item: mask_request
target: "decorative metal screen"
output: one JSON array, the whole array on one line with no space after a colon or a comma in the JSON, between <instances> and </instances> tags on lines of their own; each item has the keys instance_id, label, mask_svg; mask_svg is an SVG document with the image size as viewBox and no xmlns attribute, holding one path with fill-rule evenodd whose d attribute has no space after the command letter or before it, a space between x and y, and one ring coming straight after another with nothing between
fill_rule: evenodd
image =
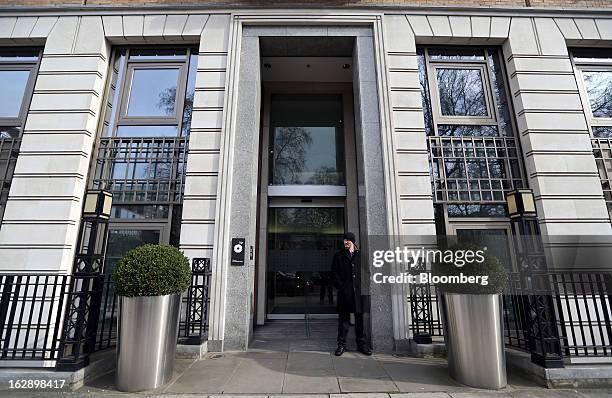
<instances>
[{"instance_id":1,"label":"decorative metal screen","mask_svg":"<svg viewBox=\"0 0 612 398\"><path fill-rule=\"evenodd\" d=\"M477 48L459 49L443 49L429 48L418 50L419 70L426 131L428 138L430 168L435 203L452 203L505 204L505 191L525 186L518 145L509 108L502 64L497 50Z\"/></svg>"},{"instance_id":2,"label":"decorative metal screen","mask_svg":"<svg viewBox=\"0 0 612 398\"><path fill-rule=\"evenodd\" d=\"M97 189L107 189L113 191L113 203L181 203L183 194L188 142L188 137L174 137L124 138L117 137L113 138L101 138L97 155L96 171L93 183L93 187Z\"/></svg>"},{"instance_id":3,"label":"decorative metal screen","mask_svg":"<svg viewBox=\"0 0 612 398\"><path fill-rule=\"evenodd\" d=\"M492 203L505 202L505 192L516 187L522 187L522 181L520 177L519 164L515 139L504 137L435 137L428 137L430 153L430 159L434 180L434 199L439 203L465 202Z\"/></svg>"}]
</instances>

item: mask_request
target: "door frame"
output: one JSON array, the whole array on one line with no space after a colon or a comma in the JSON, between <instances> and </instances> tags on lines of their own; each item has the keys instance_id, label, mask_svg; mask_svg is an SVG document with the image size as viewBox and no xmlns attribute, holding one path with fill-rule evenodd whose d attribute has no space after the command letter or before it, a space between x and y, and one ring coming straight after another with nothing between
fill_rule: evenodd
<instances>
[{"instance_id":1,"label":"door frame","mask_svg":"<svg viewBox=\"0 0 612 398\"><path fill-rule=\"evenodd\" d=\"M297 200L306 196L289 196L294 193L298 195L304 192L303 187L291 187L296 189L269 191L268 181L269 177L269 151L271 98L273 94L330 94L341 95L343 110L344 144L345 168L345 191L328 187L317 191L317 196L309 195L309 199L321 201L321 207L326 207L325 199L340 198L344 197L345 219L345 228L359 236L358 202L357 193L357 168L355 126L353 104L353 83L336 83L262 82L262 108L260 132L259 165L259 190L257 207L256 250L255 290L256 300L256 325L264 325L268 317L267 310L267 287L266 283L267 265L267 228L269 199L274 197L287 202L293 198ZM319 317L319 315L309 314L309 318Z\"/></svg>"}]
</instances>

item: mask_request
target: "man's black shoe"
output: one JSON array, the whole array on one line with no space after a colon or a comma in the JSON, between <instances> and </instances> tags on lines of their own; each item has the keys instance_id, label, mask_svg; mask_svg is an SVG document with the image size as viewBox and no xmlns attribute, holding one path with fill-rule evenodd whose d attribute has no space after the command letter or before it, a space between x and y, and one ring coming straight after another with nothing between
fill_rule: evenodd
<instances>
[{"instance_id":1,"label":"man's black shoe","mask_svg":"<svg viewBox=\"0 0 612 398\"><path fill-rule=\"evenodd\" d=\"M372 354L372 352L370 348L366 345L363 345L358 347L358 351L367 356L373 355Z\"/></svg>"},{"instance_id":2,"label":"man's black shoe","mask_svg":"<svg viewBox=\"0 0 612 398\"><path fill-rule=\"evenodd\" d=\"M345 351L346 350L344 345L338 345L337 350L336 348L335 355L337 356L341 356Z\"/></svg>"}]
</instances>

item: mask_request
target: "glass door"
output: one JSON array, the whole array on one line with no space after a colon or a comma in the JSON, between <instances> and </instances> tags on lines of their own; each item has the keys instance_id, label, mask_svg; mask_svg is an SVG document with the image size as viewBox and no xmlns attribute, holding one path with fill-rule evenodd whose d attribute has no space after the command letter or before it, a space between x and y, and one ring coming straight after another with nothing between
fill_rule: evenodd
<instances>
[{"instance_id":1,"label":"glass door","mask_svg":"<svg viewBox=\"0 0 612 398\"><path fill-rule=\"evenodd\" d=\"M258 238L257 303L257 323L262 326L267 319L298 319L337 318L335 291L331 279L331 264L334 252L342 248L342 236L347 229L358 235L356 164L351 85L265 83L263 105L259 210L261 227Z\"/></svg>"},{"instance_id":2,"label":"glass door","mask_svg":"<svg viewBox=\"0 0 612 398\"><path fill-rule=\"evenodd\" d=\"M331 265L333 254L341 248L344 229L344 207L270 207L268 215L267 296L268 319L288 319L303 318L310 315L336 314L336 299L331 277Z\"/></svg>"}]
</instances>

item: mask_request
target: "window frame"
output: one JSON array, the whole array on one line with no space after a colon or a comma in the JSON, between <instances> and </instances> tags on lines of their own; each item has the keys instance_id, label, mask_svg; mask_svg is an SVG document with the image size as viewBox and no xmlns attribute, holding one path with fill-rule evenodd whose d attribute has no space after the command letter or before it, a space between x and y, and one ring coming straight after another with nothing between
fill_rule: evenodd
<instances>
[{"instance_id":1,"label":"window frame","mask_svg":"<svg viewBox=\"0 0 612 398\"><path fill-rule=\"evenodd\" d=\"M113 48L111 57L109 57L109 73L105 83L103 105L94 143L94 154L90 163L87 183L90 188L99 180L105 180L113 170L114 162L105 157L102 161L109 162L98 171L98 164L101 160L99 154L104 142L127 141L174 141L174 153L171 163L170 176L177 176L179 166L186 167L186 159L181 164L181 154L187 155L189 135L183 135L185 104L185 97L188 91L189 74L192 63L196 73L194 77L194 90L196 85L198 58L199 52L196 44L188 43L173 46L169 45L152 47L148 46L117 46ZM180 67L174 117L122 117L127 108L129 93L127 89L133 76L129 71L132 66L138 68L157 68L162 69ZM108 225L113 229L143 229L160 231L160 244L171 244L173 237L173 228L175 217L179 217L182 211L184 191L182 190L180 202L170 196L167 200L141 201L118 201L116 197L113 204L118 206L161 205L168 206L168 216L163 218L111 218ZM117 131L122 126L176 126L177 130L176 135L166 136L118 136ZM184 58L180 59L160 56L158 60L149 59L130 59L131 52L149 48L154 50L175 49L185 49ZM171 178L174 184L181 184L184 190L184 174L182 180ZM130 156L125 163L129 165L134 162L135 157ZM117 62L119 57L123 57L123 62ZM178 145L181 141L185 147ZM139 156L143 153L137 150Z\"/></svg>"},{"instance_id":2,"label":"window frame","mask_svg":"<svg viewBox=\"0 0 612 398\"><path fill-rule=\"evenodd\" d=\"M33 95L34 88L37 77L42 54L42 50L38 49L37 61L2 61L0 57L0 71L20 71L27 70L29 75L21 102L19 113L17 117L0 117L0 127L21 127L19 136L23 135L23 128L31 102Z\"/></svg>"},{"instance_id":3,"label":"window frame","mask_svg":"<svg viewBox=\"0 0 612 398\"><path fill-rule=\"evenodd\" d=\"M520 186L528 186L528 182L514 109L508 81L508 76L502 51L497 46L423 46L417 48L417 53L422 55L425 69L421 69L421 60L419 60L419 73L424 73L428 83L422 86L428 93L423 93L424 115L427 119L426 107L431 110L430 121L425 120L425 129L427 133L429 160L432 173L437 171L438 179L432 174L432 189L434 193L434 201L438 204L502 204L506 199L495 199L493 192L499 189L491 187L477 190L481 194L491 191L492 198L473 201L469 192L469 198L452 198L450 193L458 191L472 192L471 186L465 189L456 189L448 185L450 182L462 180L467 183L476 182L480 185L482 181L507 183L515 187L520 181ZM473 69L477 66L482 67L481 80L483 81L486 99L491 118L441 115L436 70L431 65L437 66L467 68ZM483 150L500 149L498 143L502 143L501 148L516 150L516 156L505 156L500 158L496 155L490 156L487 151L483 156L470 157L458 155L449 157L464 161L494 158L502 161L505 174L504 178L492 178L489 173L490 164L487 160L487 178L474 179L465 177L448 179L446 165L442 158L448 158L443 152L445 143L451 143L456 141L464 142L494 142L492 147L485 146ZM470 126L495 127L497 134L492 136L484 135L441 135L439 126L454 126ZM449 57L445 59L431 59L438 52L459 53L463 51L475 55L482 59L461 59ZM445 184L440 188L436 187L439 182ZM436 153L431 143L436 143ZM514 168L514 158L518 162ZM504 192L508 190L501 185ZM477 149L474 143L471 148ZM507 109L499 109L503 105ZM462 150L467 152L467 146ZM512 148L508 145L513 142ZM432 73L436 74L432 79ZM441 193L441 198L437 199Z\"/></svg>"},{"instance_id":4,"label":"window frame","mask_svg":"<svg viewBox=\"0 0 612 398\"><path fill-rule=\"evenodd\" d=\"M512 272L518 272L518 264L516 256L515 243L513 237L514 236L510 220L502 218L480 217L465 219L445 216L445 227L448 235L457 237L457 230L501 230L505 231L508 244L508 253L512 268Z\"/></svg>"},{"instance_id":5,"label":"window frame","mask_svg":"<svg viewBox=\"0 0 612 398\"><path fill-rule=\"evenodd\" d=\"M177 130L180 131L182 124L182 112L184 104L184 98L186 90L187 78L187 70L188 57L185 62L179 63L164 62L160 60L159 62L126 60L125 67L126 68L120 94L120 106L117 115L118 118L116 126L124 125L129 126L166 125L177 125ZM174 107L174 115L170 116L129 116L128 111L133 79L135 70L162 70L164 69L178 69L179 73L177 81L177 86L176 97ZM179 108L181 111L179 116Z\"/></svg>"},{"instance_id":6,"label":"window frame","mask_svg":"<svg viewBox=\"0 0 612 398\"><path fill-rule=\"evenodd\" d=\"M578 88L580 99L582 105L590 135L594 138L593 133L593 127L608 127L612 128L612 117L604 118L595 117L592 112L591 103L584 78L583 72L608 72L612 73L612 60L601 60L600 62L586 61L577 61L571 50L570 52L571 60Z\"/></svg>"},{"instance_id":7,"label":"window frame","mask_svg":"<svg viewBox=\"0 0 612 398\"><path fill-rule=\"evenodd\" d=\"M163 46L154 48L161 50L168 49L185 48L185 54L182 60L161 57L157 60L151 59L130 59L131 51L141 50L145 46L119 46L113 50L110 67L113 67L115 59L124 50L124 61L117 72L117 78L122 79L120 85L113 89L118 92L117 98L118 104L113 104L117 109L111 113L111 117L108 121L108 132L104 137L112 138L117 137L117 131L120 126L177 126L177 132L176 137L181 137L183 129L183 114L189 74L189 68L191 61L191 56L199 53L194 45L187 44L178 46ZM131 82L132 82L134 69L167 69L176 67L180 68L177 90L177 98L175 104L175 114L171 116L154 116L136 117L127 115ZM107 89L105 93L105 101L112 101L110 95L112 82L112 78L107 83ZM101 124L99 137L102 138L104 131Z\"/></svg>"},{"instance_id":8,"label":"window frame","mask_svg":"<svg viewBox=\"0 0 612 398\"><path fill-rule=\"evenodd\" d=\"M490 73L488 54L483 47L482 52L484 56L484 60L431 59L429 53L429 47L424 47L424 51L426 66L428 77L430 104L432 112L434 133L438 136L438 125L465 125L472 126L483 125L498 126L499 122L498 105L492 91L492 81ZM485 99L485 105L487 112L487 116L463 116L443 115L441 109L441 98L439 90L437 69L479 70L481 83L483 88Z\"/></svg>"}]
</instances>

